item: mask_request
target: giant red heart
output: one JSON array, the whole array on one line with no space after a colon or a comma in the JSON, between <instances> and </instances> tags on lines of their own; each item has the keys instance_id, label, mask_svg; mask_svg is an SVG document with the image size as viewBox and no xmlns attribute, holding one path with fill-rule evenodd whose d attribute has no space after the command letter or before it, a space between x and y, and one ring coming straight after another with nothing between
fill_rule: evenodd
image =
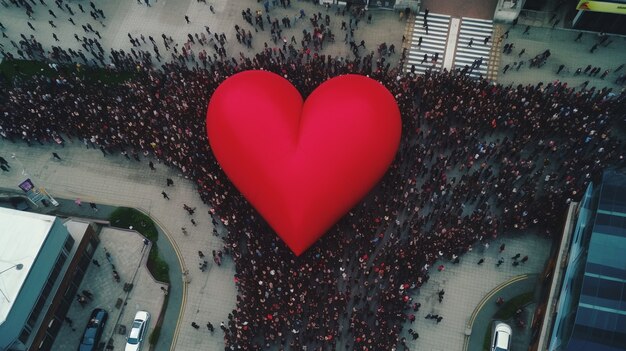
<instances>
[{"instance_id":1,"label":"giant red heart","mask_svg":"<svg viewBox=\"0 0 626 351\"><path fill-rule=\"evenodd\" d=\"M401 130L400 112L394 97L383 85L367 77L356 75L344 75L329 80L320 85L304 103L300 94L287 80L276 74L263 71L245 71L226 79L215 91L208 106L206 123L210 145L218 162L231 181L264 218L294 253L299 255L314 243L337 221L355 205L382 177L391 163L399 145Z\"/></svg>"}]
</instances>

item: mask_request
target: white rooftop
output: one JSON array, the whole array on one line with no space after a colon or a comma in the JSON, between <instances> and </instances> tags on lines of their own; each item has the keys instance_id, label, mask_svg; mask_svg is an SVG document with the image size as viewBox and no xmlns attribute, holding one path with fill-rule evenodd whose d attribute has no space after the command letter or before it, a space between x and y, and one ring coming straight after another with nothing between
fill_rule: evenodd
<instances>
[{"instance_id":1,"label":"white rooftop","mask_svg":"<svg viewBox=\"0 0 626 351\"><path fill-rule=\"evenodd\" d=\"M55 217L27 212L13 210L0 207L0 324L4 323L19 292L50 230L54 223Z\"/></svg>"}]
</instances>

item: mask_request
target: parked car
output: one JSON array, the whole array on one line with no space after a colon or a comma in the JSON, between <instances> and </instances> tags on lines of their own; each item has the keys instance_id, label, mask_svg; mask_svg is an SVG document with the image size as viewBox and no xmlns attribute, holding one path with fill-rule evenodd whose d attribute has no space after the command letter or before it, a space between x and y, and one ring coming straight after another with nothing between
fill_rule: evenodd
<instances>
[{"instance_id":1,"label":"parked car","mask_svg":"<svg viewBox=\"0 0 626 351\"><path fill-rule=\"evenodd\" d=\"M96 308L92 312L82 337L81 343L78 349L80 351L91 351L96 350L100 341L106 322L108 318L108 313L104 309Z\"/></svg>"},{"instance_id":2,"label":"parked car","mask_svg":"<svg viewBox=\"0 0 626 351\"><path fill-rule=\"evenodd\" d=\"M510 351L510 347L512 336L512 328L508 324L501 322L497 322L495 328L492 343L491 351Z\"/></svg>"},{"instance_id":3,"label":"parked car","mask_svg":"<svg viewBox=\"0 0 626 351\"><path fill-rule=\"evenodd\" d=\"M131 329L127 338L127 342L126 344L125 351L136 351L141 350L150 321L150 316L149 312L143 311L138 311L135 316Z\"/></svg>"}]
</instances>

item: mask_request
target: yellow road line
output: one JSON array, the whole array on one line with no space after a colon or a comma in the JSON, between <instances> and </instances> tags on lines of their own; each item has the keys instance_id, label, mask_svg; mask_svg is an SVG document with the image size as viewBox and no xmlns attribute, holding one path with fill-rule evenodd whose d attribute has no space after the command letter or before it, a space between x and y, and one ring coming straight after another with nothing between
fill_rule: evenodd
<instances>
[{"instance_id":1,"label":"yellow road line","mask_svg":"<svg viewBox=\"0 0 626 351\"><path fill-rule=\"evenodd\" d=\"M491 53L490 58L488 65L487 74L487 80L496 81L499 70L499 66L501 55L500 56L502 44L504 40L500 42L500 38L503 33L503 25L499 24L496 24L493 31Z\"/></svg>"},{"instance_id":2,"label":"yellow road line","mask_svg":"<svg viewBox=\"0 0 626 351\"><path fill-rule=\"evenodd\" d=\"M412 12L406 20L407 22L404 33L405 41L402 45L402 50L407 49L407 58L411 48L412 38L415 22L415 16ZM408 70L408 65L405 60L405 62L402 68L405 72L405 74Z\"/></svg>"},{"instance_id":3,"label":"yellow road line","mask_svg":"<svg viewBox=\"0 0 626 351\"><path fill-rule=\"evenodd\" d=\"M182 272L186 272L186 267L184 262L183 257L178 246L176 242L158 219L152 217L144 210L140 208L136 208L151 218L161 229L173 247L180 265ZM181 306L178 317L176 327L172 337L172 341L170 351L174 351L178 336L180 332L182 318L185 308L187 300L187 282L183 277L183 286Z\"/></svg>"},{"instance_id":4,"label":"yellow road line","mask_svg":"<svg viewBox=\"0 0 626 351\"><path fill-rule=\"evenodd\" d=\"M466 327L469 329L471 329L478 314L478 313L489 300L497 293L504 288L512 284L529 278L529 274L524 274L512 278L505 282L497 286L493 289L482 299L474 310L470 319ZM465 337L464 343L463 350L467 351L469 337Z\"/></svg>"}]
</instances>

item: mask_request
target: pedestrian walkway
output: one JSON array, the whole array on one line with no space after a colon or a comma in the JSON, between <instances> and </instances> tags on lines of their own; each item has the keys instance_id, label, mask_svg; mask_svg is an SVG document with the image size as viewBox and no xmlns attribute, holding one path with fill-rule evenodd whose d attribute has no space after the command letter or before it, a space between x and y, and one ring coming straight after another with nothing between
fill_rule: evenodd
<instances>
[{"instance_id":1,"label":"pedestrian walkway","mask_svg":"<svg viewBox=\"0 0 626 351\"><path fill-rule=\"evenodd\" d=\"M568 86L577 88L594 86L598 88L607 87L618 93L624 88L624 83L617 80L626 73L626 36L609 35L607 41L600 45L594 53L590 52L593 45L599 44L599 36L595 33L540 27L532 27L526 32L527 27L521 22L515 26L497 24L501 33L510 33L505 35L500 45L513 44L514 48L510 54L503 54L501 49L496 55L500 56L499 64L500 68L497 78L497 82L504 85L513 84L536 84L540 82L548 83L557 80L568 84ZM550 48L552 54L541 68L529 68L530 59ZM597 67L599 74L593 76L584 72L586 66ZM511 66L505 75L502 68L507 65ZM563 69L558 73L560 65L564 65ZM499 39L500 35L496 34L494 38ZM580 73L576 73L578 68L582 69ZM608 73L603 77L604 71ZM579 34L581 38L577 40Z\"/></svg>"},{"instance_id":2,"label":"pedestrian walkway","mask_svg":"<svg viewBox=\"0 0 626 351\"><path fill-rule=\"evenodd\" d=\"M281 48L281 41L273 42L268 28L258 31L252 26L248 26L241 16L241 11L248 8L265 13L263 3L255 0L219 1L172 0L150 1L150 8L142 1L111 0L94 2L95 6L102 9L106 17L96 20L89 16L90 9L89 2L82 4L86 12L79 11L77 1L68 3L74 14L60 8L52 1L45 1L48 5L33 5L33 19L29 19L23 9L15 6L1 7L0 22L7 28L0 31L6 34L6 38L0 37L0 48L18 58L22 58L19 52L25 53L12 45L11 40L18 44L22 39L20 34L31 35L48 51L53 46L84 52L89 60L89 64L98 64L83 46L83 37L100 42L104 52L104 62L110 63L109 50L123 50L128 53L139 50L154 53L151 49L156 46L163 56L161 63L171 61L172 51L165 49L162 34L173 38L172 47L177 47L178 53L187 42L190 34L211 33L224 33L227 38L225 49L229 57L239 57L240 52L251 58L265 46ZM301 49L302 30L312 30L308 20L294 17L301 9L309 18L314 14L331 15L329 28L335 36L334 40L325 41L322 49L311 53L349 58L354 56L347 41L342 40L347 31L341 31L341 22L349 23L350 14L340 15L335 5L330 9L320 6L317 1L292 1L290 7L286 8L270 3L268 14L274 19L291 18L291 25L287 28L282 27L282 37L288 40L294 35L298 43L294 45L296 49ZM355 42L365 40L367 49L361 48L361 55L365 55L383 43L399 48L402 44L401 40L405 22L399 21L397 15L390 11L372 11L372 20L370 24L363 19L358 26L353 25ZM235 24L250 31L253 39L250 49L235 40ZM196 40L190 46L195 58L202 49L211 54L215 53L212 45L202 45ZM385 59L394 67L400 58L399 54L392 54ZM131 45L130 36L136 39L143 35L146 41L138 39L138 46ZM55 10L58 20L48 14L49 9ZM93 31L86 31L80 28L86 25L92 26ZM56 28L51 27L47 20L54 20ZM155 39L156 45L149 41L150 36ZM186 23L185 16L189 16L191 23ZM57 35L59 42L52 38L52 34ZM34 25L35 30L28 27L27 23ZM67 18L72 18L76 25L69 22ZM155 65L160 63L154 60Z\"/></svg>"},{"instance_id":3,"label":"pedestrian walkway","mask_svg":"<svg viewBox=\"0 0 626 351\"><path fill-rule=\"evenodd\" d=\"M413 71L417 74L424 74L428 69L442 70L444 58L450 23L450 16L430 13L427 18L427 22L428 26L424 26L424 14L423 12L415 17L415 22L411 42L411 46L407 58L406 71ZM433 62L434 55L438 55L437 61Z\"/></svg>"},{"instance_id":4,"label":"pedestrian walkway","mask_svg":"<svg viewBox=\"0 0 626 351\"><path fill-rule=\"evenodd\" d=\"M403 334L411 350L462 350L466 337L467 327L472 318L473 312L480 303L494 288L516 276L527 274L535 274L543 271L550 252L550 240L542 235L526 234L505 235L490 243L491 247L486 248L480 244L474 245L473 250L461 256L459 264L454 264L446 259L440 259L429 268L430 279L424 284L413 298L413 302L420 303L421 307L418 312L409 312L416 314L415 322L406 324ZM513 258L518 253L522 256L529 255L529 260L523 264L513 265ZM438 315L443 318L438 324L436 320L424 318L429 314ZM407 331L410 327L420 335L415 341ZM474 328L479 328L480 323L489 323L490 319L485 322L481 319L473 322ZM438 294L443 289L443 301L438 302ZM500 252L499 246L505 244L504 251ZM502 258L504 262L498 266L497 262ZM441 265L445 266L441 272L437 268ZM485 260L479 264L481 259Z\"/></svg>"},{"instance_id":5,"label":"pedestrian walkway","mask_svg":"<svg viewBox=\"0 0 626 351\"><path fill-rule=\"evenodd\" d=\"M78 289L79 293L86 290L92 293L92 297L83 305L76 302L71 305L67 313L68 319L74 323L63 323L53 346L54 350L68 350L75 349L80 342L91 311L95 308L104 308L109 314L109 318L101 338L101 342L111 342L115 348L122 348L136 312L141 309L147 311L152 315L147 336L153 331L162 310L165 297L164 290L168 286L154 280L146 266L147 257L150 247L144 244L144 237L134 231L106 227L98 234L101 241L94 255L94 264L89 264L82 282ZM114 269L120 273L121 281L114 281L112 273ZM124 290L126 283L132 284L132 289ZM111 256L106 257L107 251ZM125 326L120 330L119 326Z\"/></svg>"},{"instance_id":6,"label":"pedestrian walkway","mask_svg":"<svg viewBox=\"0 0 626 351\"><path fill-rule=\"evenodd\" d=\"M493 27L493 21L469 18L463 17L461 21L458 42L454 58L454 67L458 69L462 69L467 66L471 68L475 62L482 61L481 65L475 68L468 74L473 77L486 76L488 64L493 41L492 39Z\"/></svg>"},{"instance_id":7,"label":"pedestrian walkway","mask_svg":"<svg viewBox=\"0 0 626 351\"><path fill-rule=\"evenodd\" d=\"M429 8L432 12L449 14L453 17L457 17L466 16L474 18L491 19L493 17L496 6L499 0L448 0L444 1L440 0L422 0L422 8Z\"/></svg>"},{"instance_id":8,"label":"pedestrian walkway","mask_svg":"<svg viewBox=\"0 0 626 351\"><path fill-rule=\"evenodd\" d=\"M462 351L481 350L484 344L484 339L487 334L492 335L493 331L492 323L501 307L496 303L498 298L502 298L504 305L512 299L524 294L531 293L537 298L537 291L541 283L539 274L524 274L512 278L490 291L476 307L467 327L467 336ZM516 350L524 350L529 348L532 334L531 325L535 310L536 303L532 302L527 305L520 307L524 314L519 317L525 320L526 327L522 328L516 326L514 317L506 320L498 320L508 324L514 328L511 349Z\"/></svg>"},{"instance_id":9,"label":"pedestrian walkway","mask_svg":"<svg viewBox=\"0 0 626 351\"><path fill-rule=\"evenodd\" d=\"M20 191L16 185L25 178L31 178L37 187L43 187L56 198L81 199L85 203L111 204L139 208L156 220L177 247L182 268L189 271L180 317L178 327L166 332L174 333L172 350L224 350L224 338L216 331L213 335L205 330L196 330L189 325L193 322L203 326L209 321L216 325L225 320L235 307L236 289L233 278L235 272L233 260L225 259L220 267L211 262L204 272L198 268L198 249L207 252L224 249L222 239L211 234L212 226L207 207L199 198L195 185L172 169L153 159L143 159L139 162L114 155L103 157L99 149L87 148L79 142L69 143L64 147L45 145L34 145L30 147L22 143L13 143L0 139L2 154L14 166L14 170L0 177L0 188ZM190 217L183 208L183 203L197 208L195 219L198 225L194 227L190 222ZM62 206L76 207L73 201L60 201ZM51 155L52 151L57 152L63 160L55 160ZM167 187L166 178L174 179L174 186ZM153 160L156 170L150 171L148 160ZM169 194L170 200L162 199L161 190ZM181 233L181 227L187 227L188 235ZM169 349L161 347L157 351L165 351Z\"/></svg>"},{"instance_id":10,"label":"pedestrian walkway","mask_svg":"<svg viewBox=\"0 0 626 351\"><path fill-rule=\"evenodd\" d=\"M405 71L422 74L431 69L440 70L444 68L449 70L467 68L469 75L473 77L486 76L490 54L492 49L493 21L487 20L463 17L461 20L445 15L430 13L426 19L423 12L415 16L411 44ZM438 59L433 63L434 55L438 55Z\"/></svg>"}]
</instances>

